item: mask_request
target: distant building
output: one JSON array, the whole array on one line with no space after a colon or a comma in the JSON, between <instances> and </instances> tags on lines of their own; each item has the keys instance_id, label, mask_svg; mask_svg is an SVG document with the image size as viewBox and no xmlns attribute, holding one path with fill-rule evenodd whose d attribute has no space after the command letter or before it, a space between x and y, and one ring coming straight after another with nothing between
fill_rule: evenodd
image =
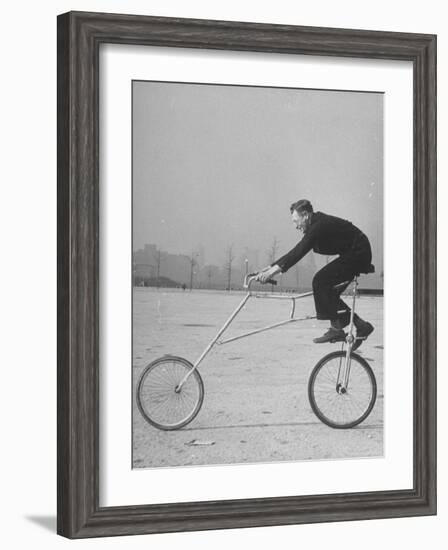
<instances>
[{"instance_id":1,"label":"distant building","mask_svg":"<svg viewBox=\"0 0 448 550\"><path fill-rule=\"evenodd\" d=\"M144 249L141 249L134 252L134 263L142 265L155 265L155 261L157 253L157 249L156 245L150 244L145 244Z\"/></svg>"},{"instance_id":2,"label":"distant building","mask_svg":"<svg viewBox=\"0 0 448 550\"><path fill-rule=\"evenodd\" d=\"M191 270L191 257L183 254L171 254L160 249L154 244L145 244L144 248L134 252L133 257L133 261L134 279L148 278L155 279L165 277L174 281L181 285L183 282L189 286Z\"/></svg>"}]
</instances>

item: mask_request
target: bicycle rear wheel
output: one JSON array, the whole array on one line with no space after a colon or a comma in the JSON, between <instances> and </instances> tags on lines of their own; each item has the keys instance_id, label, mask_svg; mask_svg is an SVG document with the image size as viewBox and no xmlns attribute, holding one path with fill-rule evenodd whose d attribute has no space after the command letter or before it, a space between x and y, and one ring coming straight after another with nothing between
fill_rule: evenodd
<instances>
[{"instance_id":1,"label":"bicycle rear wheel","mask_svg":"<svg viewBox=\"0 0 448 550\"><path fill-rule=\"evenodd\" d=\"M188 372L193 369L193 365L186 359L174 356L165 356L150 363L144 370L140 378L137 389L137 404L142 415L150 424L161 430L175 430L183 427L193 420L201 408L204 396L204 385L199 373L195 368L180 390L178 386Z\"/></svg>"},{"instance_id":2,"label":"bicycle rear wheel","mask_svg":"<svg viewBox=\"0 0 448 550\"><path fill-rule=\"evenodd\" d=\"M371 412L376 401L377 387L375 376L369 364L359 355L351 353L350 374L347 388L342 388L339 382L341 378L339 373L344 371L346 351L339 351L328 354L319 361L314 368L309 379L308 390L309 400L314 413L324 423L333 428L342 429L351 428L363 422Z\"/></svg>"}]
</instances>

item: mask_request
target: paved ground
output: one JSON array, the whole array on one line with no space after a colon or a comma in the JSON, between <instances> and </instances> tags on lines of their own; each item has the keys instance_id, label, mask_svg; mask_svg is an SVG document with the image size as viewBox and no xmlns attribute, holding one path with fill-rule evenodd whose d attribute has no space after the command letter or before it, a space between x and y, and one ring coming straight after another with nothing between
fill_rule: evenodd
<instances>
[{"instance_id":1,"label":"paved ground","mask_svg":"<svg viewBox=\"0 0 448 550\"><path fill-rule=\"evenodd\" d=\"M374 323L375 331L359 350L374 370L378 386L378 397L372 413L361 425L349 430L334 430L321 423L310 409L307 393L307 383L312 368L323 355L341 348L338 344L313 344L312 338L324 332L327 322L312 320L290 324L214 348L199 367L205 386L205 399L198 416L187 426L180 430L168 432L156 429L144 420L134 400L133 421L133 466L138 468L214 464L231 464L381 456L383 452L383 298L360 296L357 303L358 314ZM245 294L239 292L189 291L143 288L134 289L133 366L134 396L139 376L145 366L164 354L180 355L194 363ZM288 318L290 302L251 298L226 332L228 337ZM314 315L313 298L308 297L298 301L296 316Z\"/></svg>"}]
</instances>

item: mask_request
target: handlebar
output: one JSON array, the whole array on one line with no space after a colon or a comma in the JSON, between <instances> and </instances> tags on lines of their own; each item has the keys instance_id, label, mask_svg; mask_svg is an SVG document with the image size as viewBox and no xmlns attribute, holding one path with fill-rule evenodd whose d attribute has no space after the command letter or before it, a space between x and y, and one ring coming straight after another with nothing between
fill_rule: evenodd
<instances>
[{"instance_id":1,"label":"handlebar","mask_svg":"<svg viewBox=\"0 0 448 550\"><path fill-rule=\"evenodd\" d=\"M244 285L243 283L244 288L250 288L251 283L255 280L259 273L255 272L253 273L249 273L245 276L244 281ZM263 283L261 281L257 281L263 284L270 284L277 285L277 281L273 279L269 279Z\"/></svg>"}]
</instances>

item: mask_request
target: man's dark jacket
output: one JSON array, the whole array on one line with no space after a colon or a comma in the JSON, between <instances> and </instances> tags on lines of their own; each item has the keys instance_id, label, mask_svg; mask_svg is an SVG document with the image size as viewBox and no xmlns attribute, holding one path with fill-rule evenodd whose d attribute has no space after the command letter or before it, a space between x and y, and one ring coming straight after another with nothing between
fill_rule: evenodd
<instances>
[{"instance_id":1,"label":"man's dark jacket","mask_svg":"<svg viewBox=\"0 0 448 550\"><path fill-rule=\"evenodd\" d=\"M300 242L286 254L270 264L278 265L283 273L304 257L311 250L322 255L339 255L355 261L360 273L367 273L371 271L371 250L369 241L362 231L350 222L344 219L326 214L318 211L312 213L310 224L306 229Z\"/></svg>"}]
</instances>

